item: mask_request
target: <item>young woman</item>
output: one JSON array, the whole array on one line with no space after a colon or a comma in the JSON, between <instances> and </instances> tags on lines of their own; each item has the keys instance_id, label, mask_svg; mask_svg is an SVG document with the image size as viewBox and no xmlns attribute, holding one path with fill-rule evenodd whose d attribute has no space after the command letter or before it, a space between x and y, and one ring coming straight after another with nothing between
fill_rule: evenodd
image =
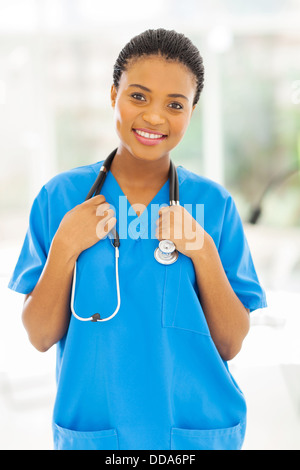
<instances>
[{"instance_id":1,"label":"young woman","mask_svg":"<svg viewBox=\"0 0 300 470\"><path fill-rule=\"evenodd\" d=\"M105 178L100 194L85 200L93 191L102 162L77 168L56 176L43 187L33 203L27 235L9 287L26 295L23 310L23 321L31 342L41 352L57 343L57 394L53 419L55 449L241 449L246 423L246 407L244 397L228 370L227 362L238 353L249 328L249 311L265 306L265 297L257 277L239 216L231 196L223 187L180 166L176 170L179 182L179 205L170 204L171 167L170 152L183 138L203 87L204 69L199 51L184 35L160 29L147 31L132 39L122 50L115 64L111 97L119 146L111 155L111 166L101 170ZM161 264L154 255L159 240L169 239L176 247L174 254L162 253L163 263L177 253L178 259L169 264ZM107 233L118 228L120 246L114 247Z\"/></svg>"}]
</instances>

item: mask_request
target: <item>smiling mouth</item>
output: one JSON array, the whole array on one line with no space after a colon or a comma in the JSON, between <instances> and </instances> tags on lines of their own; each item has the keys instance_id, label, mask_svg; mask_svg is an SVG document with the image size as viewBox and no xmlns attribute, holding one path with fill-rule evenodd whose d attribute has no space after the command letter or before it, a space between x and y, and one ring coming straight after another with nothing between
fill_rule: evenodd
<instances>
[{"instance_id":1,"label":"smiling mouth","mask_svg":"<svg viewBox=\"0 0 300 470\"><path fill-rule=\"evenodd\" d=\"M165 134L150 132L144 131L146 130L137 129L133 129L134 132L139 136L146 139L156 140L163 139L167 137Z\"/></svg>"}]
</instances>

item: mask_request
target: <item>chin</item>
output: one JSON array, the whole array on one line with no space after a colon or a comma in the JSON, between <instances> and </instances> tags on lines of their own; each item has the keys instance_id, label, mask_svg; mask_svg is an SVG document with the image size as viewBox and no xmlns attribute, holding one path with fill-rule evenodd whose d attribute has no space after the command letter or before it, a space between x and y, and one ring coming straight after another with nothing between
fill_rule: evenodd
<instances>
[{"instance_id":1,"label":"chin","mask_svg":"<svg viewBox=\"0 0 300 470\"><path fill-rule=\"evenodd\" d=\"M135 158L141 161L153 161L158 160L164 157L169 154L168 150L163 151L162 149L144 146L147 148L140 148L135 145L131 146L126 145L126 148L129 153Z\"/></svg>"}]
</instances>

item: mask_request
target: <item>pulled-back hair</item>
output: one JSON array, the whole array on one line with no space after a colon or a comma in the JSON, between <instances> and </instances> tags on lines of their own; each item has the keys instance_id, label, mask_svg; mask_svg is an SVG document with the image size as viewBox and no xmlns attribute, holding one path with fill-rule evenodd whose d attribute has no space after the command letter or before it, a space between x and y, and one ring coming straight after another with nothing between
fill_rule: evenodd
<instances>
[{"instance_id":1,"label":"pulled-back hair","mask_svg":"<svg viewBox=\"0 0 300 470\"><path fill-rule=\"evenodd\" d=\"M173 30L166 30L161 28L156 30L150 29L132 38L124 47L121 51L114 65L113 78L114 85L118 89L121 76L123 72L127 70L128 63L133 59L137 59L144 56L151 55L160 55L168 60L176 61L186 66L193 74L196 80L196 91L193 104L197 103L203 88L204 78L204 70L203 61L199 51L189 38Z\"/></svg>"}]
</instances>

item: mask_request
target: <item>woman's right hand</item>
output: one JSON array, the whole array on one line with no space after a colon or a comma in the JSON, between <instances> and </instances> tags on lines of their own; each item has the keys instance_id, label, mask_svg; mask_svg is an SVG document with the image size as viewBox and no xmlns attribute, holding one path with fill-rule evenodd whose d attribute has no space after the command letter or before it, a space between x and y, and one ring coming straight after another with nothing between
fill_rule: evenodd
<instances>
[{"instance_id":1,"label":"woman's right hand","mask_svg":"<svg viewBox=\"0 0 300 470\"><path fill-rule=\"evenodd\" d=\"M26 298L23 309L22 318L31 343L40 351L46 351L53 345L63 338L68 328L70 319L70 296L75 262L80 253L95 244L106 235L113 228L116 223L114 212L106 201L104 195L99 195L80 204L65 214L53 239L43 271L34 289Z\"/></svg>"},{"instance_id":2,"label":"woman's right hand","mask_svg":"<svg viewBox=\"0 0 300 470\"><path fill-rule=\"evenodd\" d=\"M71 210L65 214L55 235L55 241L60 243L69 253L71 257L77 258L81 252L92 246L107 235L116 224L116 220L113 209L110 209L110 205L106 201L104 195L98 195L76 206Z\"/></svg>"}]
</instances>

